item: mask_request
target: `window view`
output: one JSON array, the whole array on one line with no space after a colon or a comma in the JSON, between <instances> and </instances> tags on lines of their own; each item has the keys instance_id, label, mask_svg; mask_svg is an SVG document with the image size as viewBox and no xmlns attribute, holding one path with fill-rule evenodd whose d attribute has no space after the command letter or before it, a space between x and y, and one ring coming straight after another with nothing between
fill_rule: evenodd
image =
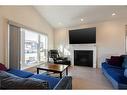
<instances>
[{"instance_id":1,"label":"window view","mask_svg":"<svg viewBox=\"0 0 127 95\"><path fill-rule=\"evenodd\" d=\"M22 29L22 41L23 39L22 46L22 58L21 58L22 60L21 65L21 69L29 68L30 67L40 64L42 62L46 62L47 58L47 36L36 32L25 29Z\"/></svg>"},{"instance_id":2,"label":"window view","mask_svg":"<svg viewBox=\"0 0 127 95\"><path fill-rule=\"evenodd\" d=\"M37 58L38 54L37 56L37 50L38 46L37 48L38 44L38 34L33 32L26 31L25 34L25 64L29 64L29 65L34 63L38 61L38 56Z\"/></svg>"},{"instance_id":3,"label":"window view","mask_svg":"<svg viewBox=\"0 0 127 95\"><path fill-rule=\"evenodd\" d=\"M46 58L47 53L46 55L47 51L47 36L41 35L40 36L40 61L44 61L48 59L46 59L47 57Z\"/></svg>"}]
</instances>

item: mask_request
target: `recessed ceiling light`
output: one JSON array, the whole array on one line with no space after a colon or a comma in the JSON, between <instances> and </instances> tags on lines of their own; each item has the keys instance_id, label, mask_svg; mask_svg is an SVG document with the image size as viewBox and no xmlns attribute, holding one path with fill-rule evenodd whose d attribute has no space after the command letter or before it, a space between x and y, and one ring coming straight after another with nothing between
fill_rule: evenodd
<instances>
[{"instance_id":1,"label":"recessed ceiling light","mask_svg":"<svg viewBox=\"0 0 127 95\"><path fill-rule=\"evenodd\" d=\"M112 13L112 16L115 16L116 14L117 13Z\"/></svg>"},{"instance_id":2,"label":"recessed ceiling light","mask_svg":"<svg viewBox=\"0 0 127 95\"><path fill-rule=\"evenodd\" d=\"M83 17L82 19L81 17L80 21L84 21Z\"/></svg>"},{"instance_id":3,"label":"recessed ceiling light","mask_svg":"<svg viewBox=\"0 0 127 95\"><path fill-rule=\"evenodd\" d=\"M62 23L60 22L57 24L62 25Z\"/></svg>"}]
</instances>

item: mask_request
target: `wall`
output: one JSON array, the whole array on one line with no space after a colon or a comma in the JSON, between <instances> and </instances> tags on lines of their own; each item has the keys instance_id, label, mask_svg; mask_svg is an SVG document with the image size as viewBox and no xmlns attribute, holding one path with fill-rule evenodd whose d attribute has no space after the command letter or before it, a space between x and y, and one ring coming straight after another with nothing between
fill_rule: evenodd
<instances>
[{"instance_id":1,"label":"wall","mask_svg":"<svg viewBox=\"0 0 127 95\"><path fill-rule=\"evenodd\" d=\"M23 25L27 27L31 27L29 28L36 30L41 33L45 33L47 34L49 39L48 44L50 45L48 45L49 47L47 48L51 49L54 48L54 35L53 28L48 24L46 20L42 18L32 6L0 6L0 18L1 16L0 21L0 47L1 45L0 50L0 62L5 63L6 63L5 61L7 58L7 54L6 56L7 50L7 44L3 44L6 43L7 39L7 21L10 20ZM4 51L6 52L3 52ZM3 59L4 58L6 59Z\"/></svg>"},{"instance_id":2,"label":"wall","mask_svg":"<svg viewBox=\"0 0 127 95\"><path fill-rule=\"evenodd\" d=\"M65 47L69 45L68 30L71 29L85 28L90 27L96 27L97 30L96 35L96 40L97 56L97 64L99 68L101 64L101 62L102 62L107 58L111 56L112 55L117 55L124 54L125 52L125 25L127 25L127 19L121 19L119 20L111 21L107 21L99 23L91 24L85 24L80 26L72 27L61 29L55 30L55 48L59 48L62 43L64 47Z\"/></svg>"}]
</instances>

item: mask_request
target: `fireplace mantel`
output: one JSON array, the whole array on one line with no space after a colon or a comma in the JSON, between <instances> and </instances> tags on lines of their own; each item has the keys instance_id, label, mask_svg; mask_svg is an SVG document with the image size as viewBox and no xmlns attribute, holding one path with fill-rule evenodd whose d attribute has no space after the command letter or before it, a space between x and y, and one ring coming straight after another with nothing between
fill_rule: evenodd
<instances>
[{"instance_id":1,"label":"fireplace mantel","mask_svg":"<svg viewBox=\"0 0 127 95\"><path fill-rule=\"evenodd\" d=\"M96 44L70 44L70 48L71 58L71 62L73 66L74 64L74 50L92 50L93 52L93 68L96 68Z\"/></svg>"}]
</instances>

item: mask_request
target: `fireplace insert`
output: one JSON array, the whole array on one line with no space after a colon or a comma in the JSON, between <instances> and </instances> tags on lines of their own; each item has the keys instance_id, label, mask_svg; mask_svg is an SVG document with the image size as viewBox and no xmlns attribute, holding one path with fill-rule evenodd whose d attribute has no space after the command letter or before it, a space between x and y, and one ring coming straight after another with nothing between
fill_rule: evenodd
<instances>
[{"instance_id":1,"label":"fireplace insert","mask_svg":"<svg viewBox=\"0 0 127 95\"><path fill-rule=\"evenodd\" d=\"M74 50L74 65L80 66L84 66L93 67L93 51L91 50Z\"/></svg>"}]
</instances>

